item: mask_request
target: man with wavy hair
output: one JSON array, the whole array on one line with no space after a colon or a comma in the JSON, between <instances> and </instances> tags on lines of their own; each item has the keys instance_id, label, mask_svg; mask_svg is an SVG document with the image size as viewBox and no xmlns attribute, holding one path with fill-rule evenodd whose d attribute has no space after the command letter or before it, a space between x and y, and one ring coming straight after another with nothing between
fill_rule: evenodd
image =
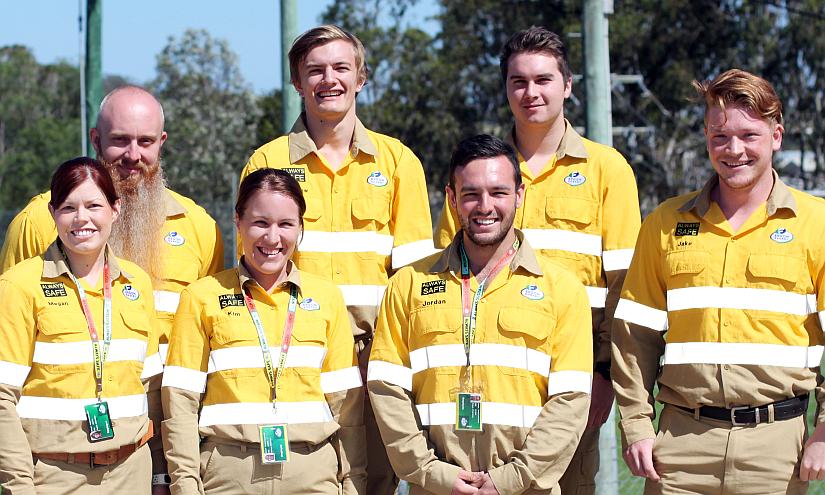
<instances>
[{"instance_id":1,"label":"man with wavy hair","mask_svg":"<svg viewBox=\"0 0 825 495\"><path fill-rule=\"evenodd\" d=\"M780 149L784 132L782 105L771 84L756 75L732 69L711 80L693 83L705 108L705 133L709 158L715 172L701 190L665 201L643 223L618 307L613 332L613 379L620 411L624 457L633 474L647 479L645 494L690 493L763 494L806 493L809 480L825 478L825 412L821 407L825 400L820 364L825 342L822 325L825 302L825 207L821 200L786 186L772 168L772 153ZM818 404L815 430L807 441L805 416L812 391ZM655 399L664 404L656 432L654 428L654 385L660 389Z\"/></svg>"}]
</instances>

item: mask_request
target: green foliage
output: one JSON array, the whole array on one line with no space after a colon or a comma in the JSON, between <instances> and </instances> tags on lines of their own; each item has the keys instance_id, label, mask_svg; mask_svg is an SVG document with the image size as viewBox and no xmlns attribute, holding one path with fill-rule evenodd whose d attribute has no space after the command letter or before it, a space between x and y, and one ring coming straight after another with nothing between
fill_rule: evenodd
<instances>
[{"instance_id":1,"label":"green foliage","mask_svg":"<svg viewBox=\"0 0 825 495\"><path fill-rule=\"evenodd\" d=\"M0 209L24 207L31 197L47 189L54 169L63 161L80 155L79 75L77 69L65 62L51 65L39 65L30 50L21 46L0 47L0 155Z\"/></svg>"},{"instance_id":2,"label":"green foliage","mask_svg":"<svg viewBox=\"0 0 825 495\"><path fill-rule=\"evenodd\" d=\"M261 116L258 121L257 128L257 136L255 146L259 147L283 135L285 132L282 125L282 111L283 107L282 92L280 89L274 89L268 94L259 99L259 107L261 110Z\"/></svg>"},{"instance_id":3,"label":"green foliage","mask_svg":"<svg viewBox=\"0 0 825 495\"><path fill-rule=\"evenodd\" d=\"M214 39L204 30L187 30L179 40L170 36L168 44L157 57L157 78L148 85L158 97L164 108L168 138L163 148L164 167L171 188L198 201L231 200L233 186L241 169L257 145L256 127L262 113L258 105L257 98L246 84L237 66L237 55L230 50L226 40Z\"/></svg>"}]
</instances>

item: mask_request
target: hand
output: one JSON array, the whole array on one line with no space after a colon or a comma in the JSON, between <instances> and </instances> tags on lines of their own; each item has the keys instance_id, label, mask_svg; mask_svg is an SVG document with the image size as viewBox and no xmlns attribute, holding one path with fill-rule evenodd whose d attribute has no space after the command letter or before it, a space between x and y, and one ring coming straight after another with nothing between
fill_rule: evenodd
<instances>
[{"instance_id":1,"label":"hand","mask_svg":"<svg viewBox=\"0 0 825 495\"><path fill-rule=\"evenodd\" d=\"M474 483L481 479L483 473L477 472L469 472L464 470L460 470L459 474L454 483L450 495L474 495L478 490Z\"/></svg>"},{"instance_id":2,"label":"hand","mask_svg":"<svg viewBox=\"0 0 825 495\"><path fill-rule=\"evenodd\" d=\"M152 486L152 495L170 495L170 490L168 485L156 485Z\"/></svg>"},{"instance_id":3,"label":"hand","mask_svg":"<svg viewBox=\"0 0 825 495\"><path fill-rule=\"evenodd\" d=\"M651 438L638 441L630 445L623 453L623 457L628 467L631 471L633 475L651 479L653 481L660 481L661 478L655 470L653 465L652 452L654 440Z\"/></svg>"},{"instance_id":4,"label":"hand","mask_svg":"<svg viewBox=\"0 0 825 495\"><path fill-rule=\"evenodd\" d=\"M476 495L499 495L499 494L489 473L483 473L481 477L473 483L473 486L477 487L478 491Z\"/></svg>"},{"instance_id":5,"label":"hand","mask_svg":"<svg viewBox=\"0 0 825 495\"><path fill-rule=\"evenodd\" d=\"M593 373L593 379L590 408L586 428L598 428L607 421L609 415L612 409L615 395L611 381L607 380L599 373Z\"/></svg>"},{"instance_id":6,"label":"hand","mask_svg":"<svg viewBox=\"0 0 825 495\"><path fill-rule=\"evenodd\" d=\"M813 433L805 444L803 451L803 455L800 467L800 478L802 481L825 480L825 430L822 423L816 427Z\"/></svg>"}]
</instances>

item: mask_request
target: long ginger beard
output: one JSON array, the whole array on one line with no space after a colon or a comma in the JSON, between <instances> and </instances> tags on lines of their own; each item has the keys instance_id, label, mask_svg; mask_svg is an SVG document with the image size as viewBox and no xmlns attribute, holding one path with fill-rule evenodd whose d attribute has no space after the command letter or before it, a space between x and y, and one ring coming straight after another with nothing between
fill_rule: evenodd
<instances>
[{"instance_id":1,"label":"long ginger beard","mask_svg":"<svg viewBox=\"0 0 825 495\"><path fill-rule=\"evenodd\" d=\"M166 216L166 206L165 195L166 181L159 162L150 166L141 161L137 165L143 172L123 178L117 170L120 160L110 163L104 162L111 175L117 192L121 200L121 210L119 218L114 222L109 242L116 256L131 261L148 273L154 288L159 289L164 278L165 245L163 241Z\"/></svg>"}]
</instances>

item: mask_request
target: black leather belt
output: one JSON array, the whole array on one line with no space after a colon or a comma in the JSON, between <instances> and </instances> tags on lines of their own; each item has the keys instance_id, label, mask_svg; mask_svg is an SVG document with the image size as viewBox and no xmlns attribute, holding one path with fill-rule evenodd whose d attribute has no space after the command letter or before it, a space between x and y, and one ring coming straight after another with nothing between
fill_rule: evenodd
<instances>
[{"instance_id":1,"label":"black leather belt","mask_svg":"<svg viewBox=\"0 0 825 495\"><path fill-rule=\"evenodd\" d=\"M743 406L729 408L725 408L709 406L703 406L699 408L699 416L725 421L729 421L735 426L740 426L768 422L769 418L768 405L751 408ZM807 410L808 406L809 394L796 397L776 402L772 404L774 411L774 421L789 419L803 415ZM692 413L696 410L685 407L675 406L680 409Z\"/></svg>"}]
</instances>

